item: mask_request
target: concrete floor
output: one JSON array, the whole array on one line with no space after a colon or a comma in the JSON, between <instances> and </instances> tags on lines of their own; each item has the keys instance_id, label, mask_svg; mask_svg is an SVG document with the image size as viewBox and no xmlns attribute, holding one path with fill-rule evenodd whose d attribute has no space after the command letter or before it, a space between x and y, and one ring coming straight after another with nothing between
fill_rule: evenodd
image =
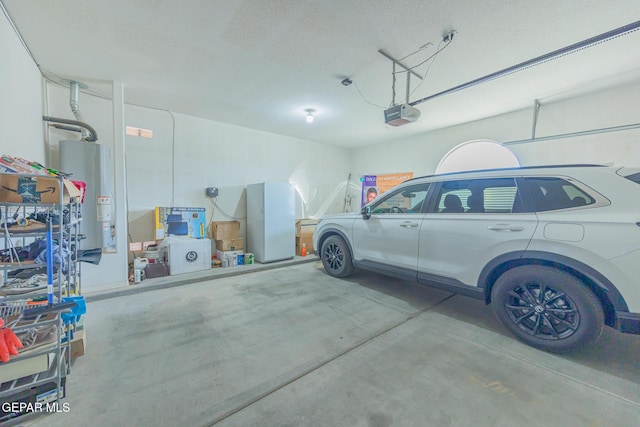
<instances>
[{"instance_id":1,"label":"concrete floor","mask_svg":"<svg viewBox=\"0 0 640 427\"><path fill-rule=\"evenodd\" d=\"M490 308L475 300L360 271L345 281L326 275L319 260L300 264L284 264L280 268L216 278L173 287L169 281L153 280L127 294L89 295L86 355L76 360L67 383L69 412L43 416L32 422L36 426L213 426L546 426L640 426L640 337L620 334L609 329L595 346L579 353L561 356L541 352L518 342L494 317Z\"/></svg>"}]
</instances>

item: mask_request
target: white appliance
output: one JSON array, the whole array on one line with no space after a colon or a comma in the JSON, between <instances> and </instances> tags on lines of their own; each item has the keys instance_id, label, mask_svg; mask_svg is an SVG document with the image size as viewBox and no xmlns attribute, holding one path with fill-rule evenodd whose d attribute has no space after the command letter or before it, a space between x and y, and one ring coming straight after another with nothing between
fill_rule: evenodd
<instances>
[{"instance_id":1,"label":"white appliance","mask_svg":"<svg viewBox=\"0 0 640 427\"><path fill-rule=\"evenodd\" d=\"M60 168L63 172L72 173L71 179L86 182L86 191L82 208L83 219L80 223L80 231L87 237L80 241L82 249L105 248L115 248L115 242L112 232L112 227L115 227L113 201L113 196L111 188L113 178L110 151L108 147L97 142L85 141L64 140L59 142Z\"/></svg>"},{"instance_id":2,"label":"white appliance","mask_svg":"<svg viewBox=\"0 0 640 427\"><path fill-rule=\"evenodd\" d=\"M293 185L288 183L265 183L251 184L247 186L247 251L254 254L255 261L265 263L294 258L295 252L295 191Z\"/></svg>"},{"instance_id":3,"label":"white appliance","mask_svg":"<svg viewBox=\"0 0 640 427\"><path fill-rule=\"evenodd\" d=\"M395 126L400 126L408 123L415 122L420 116L420 110L408 104L404 104L400 105L394 106L384 111L385 117L385 123Z\"/></svg>"},{"instance_id":4,"label":"white appliance","mask_svg":"<svg viewBox=\"0 0 640 427\"><path fill-rule=\"evenodd\" d=\"M170 236L162 241L159 246L159 250L163 253L166 261L169 267L169 275L175 275L211 269L211 241L208 239L198 239Z\"/></svg>"}]
</instances>

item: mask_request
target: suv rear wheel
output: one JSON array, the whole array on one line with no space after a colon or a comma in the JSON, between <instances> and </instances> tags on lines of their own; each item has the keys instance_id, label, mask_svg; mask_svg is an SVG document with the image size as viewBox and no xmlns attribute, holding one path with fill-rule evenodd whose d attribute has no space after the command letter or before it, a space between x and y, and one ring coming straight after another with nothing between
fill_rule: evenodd
<instances>
[{"instance_id":1,"label":"suv rear wheel","mask_svg":"<svg viewBox=\"0 0 640 427\"><path fill-rule=\"evenodd\" d=\"M326 270L329 275L341 278L351 275L354 269L349 248L343 239L339 236L335 235L330 235L322 244L320 254L324 269Z\"/></svg>"},{"instance_id":2,"label":"suv rear wheel","mask_svg":"<svg viewBox=\"0 0 640 427\"><path fill-rule=\"evenodd\" d=\"M560 353L572 350L595 342L601 335L604 322L603 311L598 301L591 291L573 276L554 268L543 266L520 266L507 271L498 278L492 290L492 303L494 311L503 324L525 343L544 350Z\"/></svg>"}]
</instances>

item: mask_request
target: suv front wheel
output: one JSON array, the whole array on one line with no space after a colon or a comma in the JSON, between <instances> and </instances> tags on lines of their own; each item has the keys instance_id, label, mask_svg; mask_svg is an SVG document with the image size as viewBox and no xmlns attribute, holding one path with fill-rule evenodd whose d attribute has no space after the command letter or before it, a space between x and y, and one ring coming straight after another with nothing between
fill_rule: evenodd
<instances>
[{"instance_id":1,"label":"suv front wheel","mask_svg":"<svg viewBox=\"0 0 640 427\"><path fill-rule=\"evenodd\" d=\"M322 244L320 254L324 269L326 270L329 275L340 278L343 278L351 275L354 269L349 248L345 241L340 236L334 235L330 235Z\"/></svg>"},{"instance_id":2,"label":"suv front wheel","mask_svg":"<svg viewBox=\"0 0 640 427\"><path fill-rule=\"evenodd\" d=\"M532 265L513 268L500 276L492 289L492 303L494 311L501 322L521 340L530 345L548 351L560 353L569 351L595 342L601 335L604 322L603 311L598 301L591 291L572 275L551 267Z\"/></svg>"}]
</instances>

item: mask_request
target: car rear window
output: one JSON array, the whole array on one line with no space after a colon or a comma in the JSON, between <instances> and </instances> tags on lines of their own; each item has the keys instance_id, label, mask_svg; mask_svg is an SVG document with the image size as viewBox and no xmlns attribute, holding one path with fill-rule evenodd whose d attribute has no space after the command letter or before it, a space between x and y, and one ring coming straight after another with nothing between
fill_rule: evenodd
<instances>
[{"instance_id":1,"label":"car rear window","mask_svg":"<svg viewBox=\"0 0 640 427\"><path fill-rule=\"evenodd\" d=\"M624 177L638 184L640 184L640 172L630 175Z\"/></svg>"},{"instance_id":2,"label":"car rear window","mask_svg":"<svg viewBox=\"0 0 640 427\"><path fill-rule=\"evenodd\" d=\"M590 205L595 203L595 199L572 183L568 180L557 177L525 177L524 180L528 198L535 211L540 212L572 208Z\"/></svg>"},{"instance_id":3,"label":"car rear window","mask_svg":"<svg viewBox=\"0 0 640 427\"><path fill-rule=\"evenodd\" d=\"M620 176L623 177L637 184L640 184L640 168L634 167L636 168L623 167L619 169L615 172Z\"/></svg>"}]
</instances>

